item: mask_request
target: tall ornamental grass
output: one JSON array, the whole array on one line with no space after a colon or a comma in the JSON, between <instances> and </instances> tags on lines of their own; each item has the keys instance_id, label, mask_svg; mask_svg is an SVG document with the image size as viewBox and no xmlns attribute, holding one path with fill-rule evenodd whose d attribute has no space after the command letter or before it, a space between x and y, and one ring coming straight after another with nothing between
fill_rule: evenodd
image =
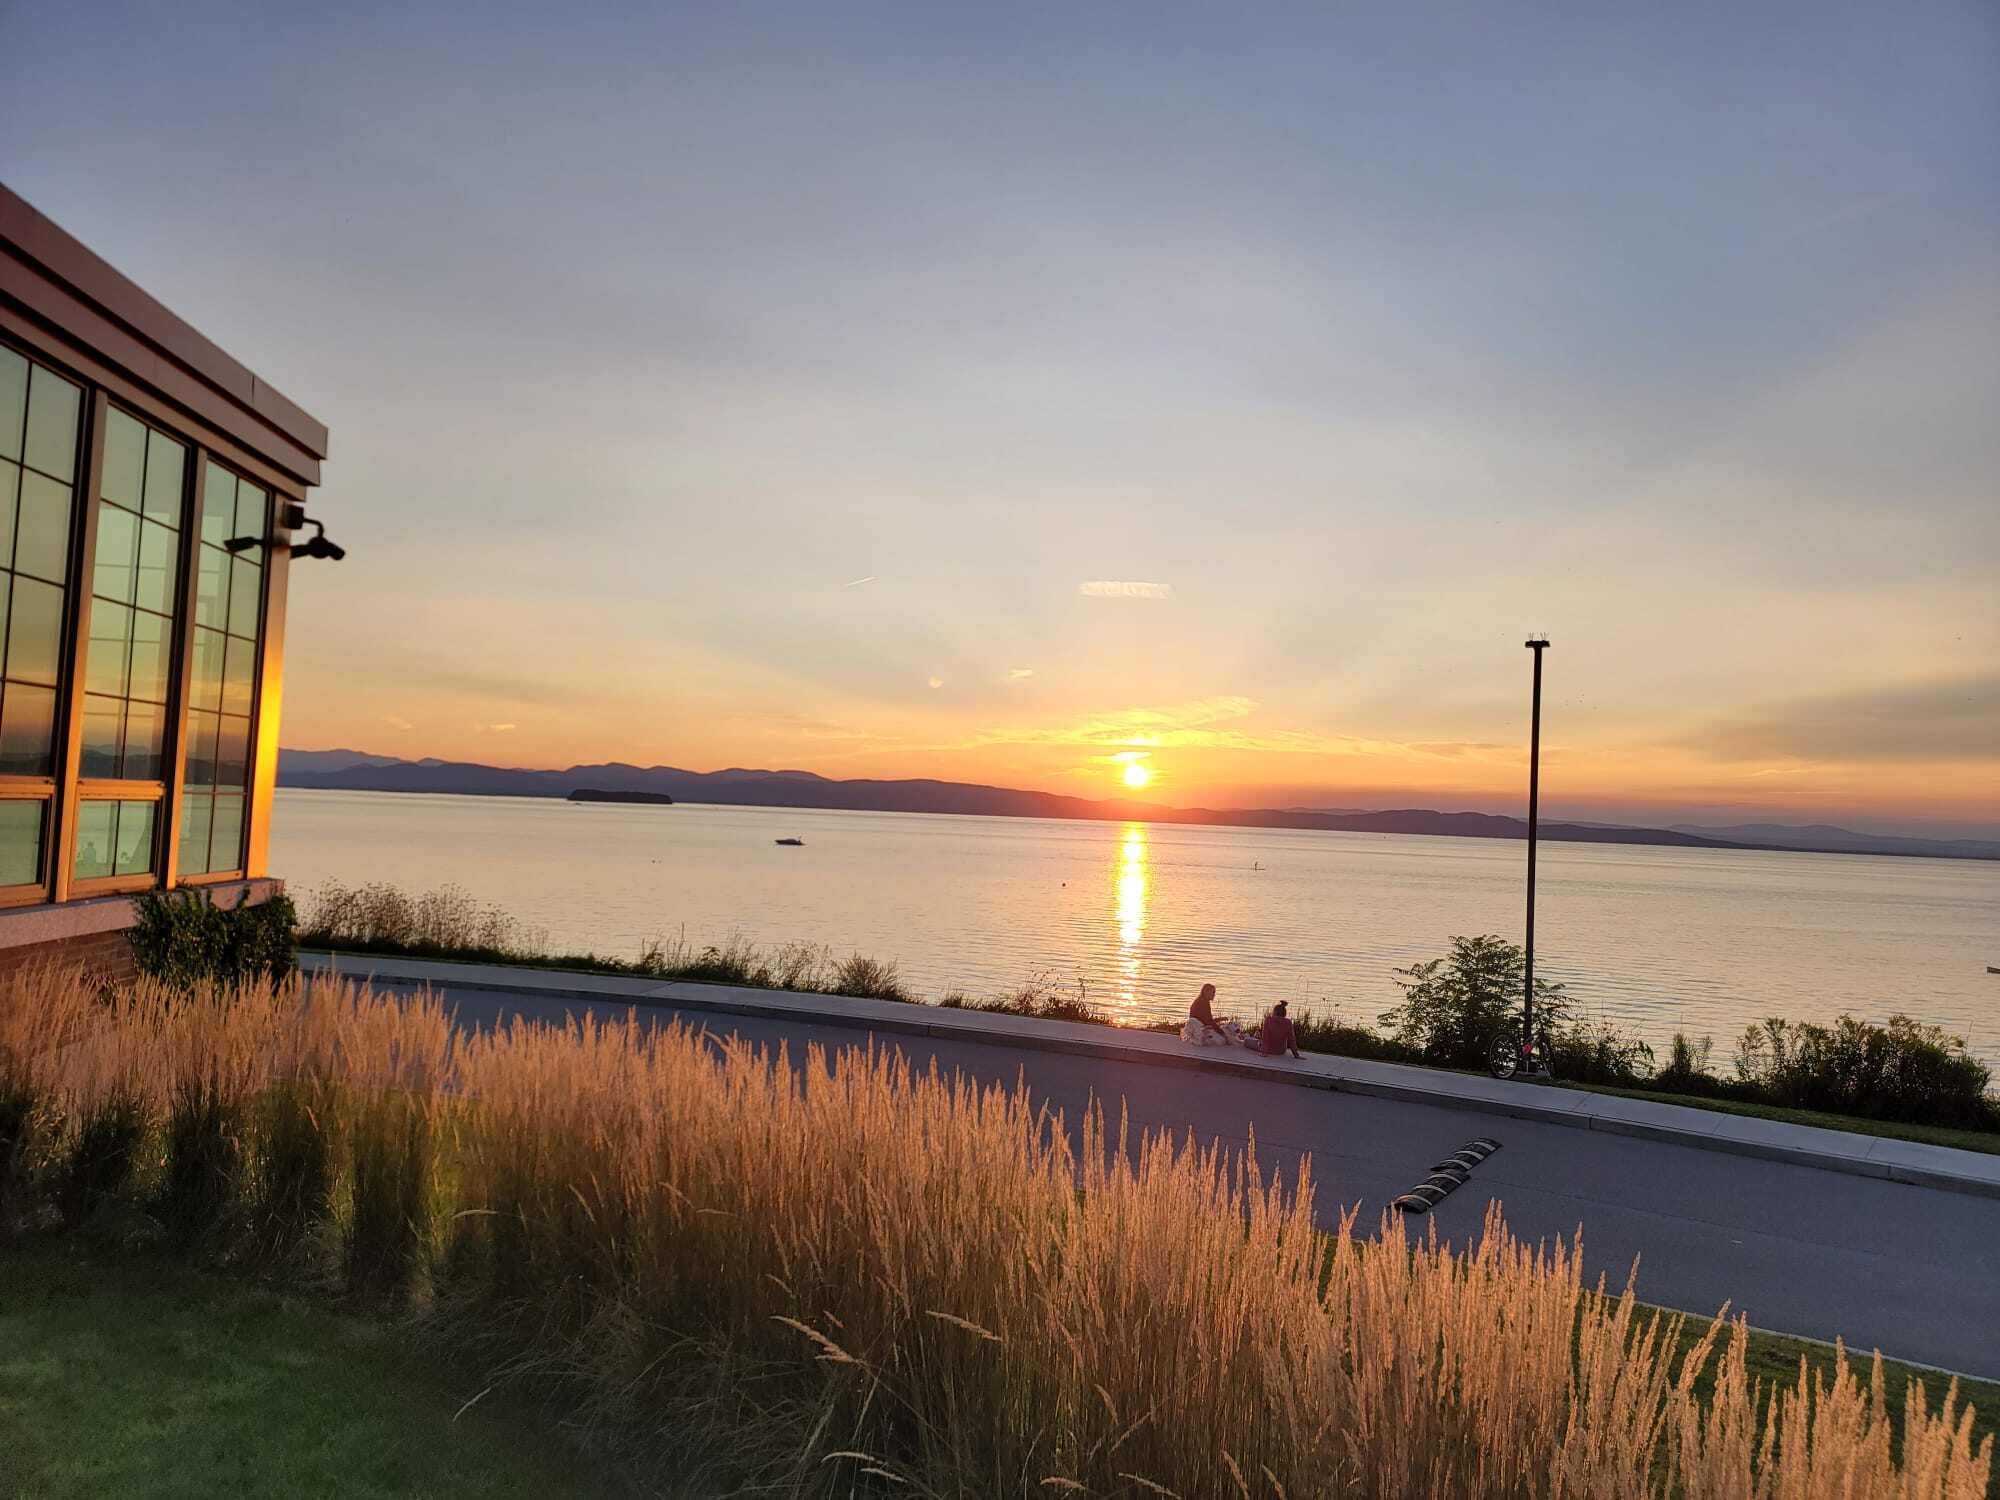
<instances>
[{"instance_id":1,"label":"tall ornamental grass","mask_svg":"<svg viewBox=\"0 0 2000 1500\"><path fill-rule=\"evenodd\" d=\"M1476 1244L1456 1251L1386 1219L1372 1238L1318 1229L1310 1171L1266 1179L1250 1154L1126 1129L1093 1110L1073 1132L1028 1093L915 1070L893 1052L809 1049L802 1058L639 1018L455 1033L435 998L397 999L326 979L173 997L143 984L105 1004L73 977L43 973L0 993L0 1100L9 1101L4 1228L18 1234L119 1209L170 1243L224 1264L285 1263L336 1293L410 1307L411 1323L704 1493L1185 1496L1977 1497L1986 1493L1993 1457L1952 1385L1935 1406L1912 1380L1895 1445L1878 1364L1774 1391L1747 1376L1744 1324L1720 1321L1683 1357L1680 1323L1585 1281L1577 1245L1517 1241L1494 1207Z\"/></svg>"}]
</instances>

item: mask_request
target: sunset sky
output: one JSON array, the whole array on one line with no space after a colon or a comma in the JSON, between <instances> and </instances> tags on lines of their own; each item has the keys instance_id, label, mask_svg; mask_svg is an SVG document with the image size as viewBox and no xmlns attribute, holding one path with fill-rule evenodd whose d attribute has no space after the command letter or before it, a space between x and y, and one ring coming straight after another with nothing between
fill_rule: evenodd
<instances>
[{"instance_id":1,"label":"sunset sky","mask_svg":"<svg viewBox=\"0 0 2000 1500\"><path fill-rule=\"evenodd\" d=\"M1136 764L1167 803L1518 808L1523 797L1530 631L1548 632L1545 788L1559 814L2000 831L2000 17L1991 4L1527 7L750 5L745 7L136 5L0 0L0 178L330 425L334 450L314 508L350 556L294 571L284 743L545 766L585 761L800 767L838 776L933 775L1109 797Z\"/></svg>"}]
</instances>

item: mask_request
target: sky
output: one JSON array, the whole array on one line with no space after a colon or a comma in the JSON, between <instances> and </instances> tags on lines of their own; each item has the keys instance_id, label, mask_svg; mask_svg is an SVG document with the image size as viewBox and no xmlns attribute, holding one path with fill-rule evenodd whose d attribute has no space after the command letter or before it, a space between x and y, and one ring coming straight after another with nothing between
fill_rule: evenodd
<instances>
[{"instance_id":1,"label":"sky","mask_svg":"<svg viewBox=\"0 0 2000 1500\"><path fill-rule=\"evenodd\" d=\"M1836 821L1876 829L2000 833L2000 24L1992 5L1262 5L214 6L0 0L0 178L331 427L333 449L312 508L349 556L294 571L284 743L545 767L604 760L957 779L1186 804L1519 809L1524 801L1531 632L1545 632L1544 809L1611 820Z\"/></svg>"}]
</instances>

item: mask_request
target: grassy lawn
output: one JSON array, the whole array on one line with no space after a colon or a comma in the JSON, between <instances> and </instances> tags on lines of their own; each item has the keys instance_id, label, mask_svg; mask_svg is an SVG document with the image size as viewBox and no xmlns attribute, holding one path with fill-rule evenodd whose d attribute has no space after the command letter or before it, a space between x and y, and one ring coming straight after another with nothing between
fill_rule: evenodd
<instances>
[{"instance_id":1,"label":"grassy lawn","mask_svg":"<svg viewBox=\"0 0 2000 1500\"><path fill-rule=\"evenodd\" d=\"M166 1262L97 1256L67 1243L0 1251L0 1497L60 1500L64 1497L353 1496L609 1496L626 1492L571 1458L563 1443L481 1405L457 1414L469 1395L417 1360L383 1324L238 1280L189 1271Z\"/></svg>"},{"instance_id":2,"label":"grassy lawn","mask_svg":"<svg viewBox=\"0 0 2000 1500\"><path fill-rule=\"evenodd\" d=\"M2000 1154L2000 1133L1862 1118L1768 1105L1649 1090L1559 1081L1561 1087L1745 1116L1992 1154Z\"/></svg>"}]
</instances>

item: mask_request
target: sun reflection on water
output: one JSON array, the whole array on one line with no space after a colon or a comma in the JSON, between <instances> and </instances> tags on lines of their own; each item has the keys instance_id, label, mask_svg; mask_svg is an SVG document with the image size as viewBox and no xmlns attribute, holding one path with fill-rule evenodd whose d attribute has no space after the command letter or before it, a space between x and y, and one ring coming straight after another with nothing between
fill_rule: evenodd
<instances>
[{"instance_id":1,"label":"sun reflection on water","mask_svg":"<svg viewBox=\"0 0 2000 1500\"><path fill-rule=\"evenodd\" d=\"M1119 933L1117 1000L1128 1009L1136 1002L1143 963L1141 948L1146 925L1149 880L1147 839L1142 825L1128 824L1123 834L1115 876L1115 916Z\"/></svg>"}]
</instances>

